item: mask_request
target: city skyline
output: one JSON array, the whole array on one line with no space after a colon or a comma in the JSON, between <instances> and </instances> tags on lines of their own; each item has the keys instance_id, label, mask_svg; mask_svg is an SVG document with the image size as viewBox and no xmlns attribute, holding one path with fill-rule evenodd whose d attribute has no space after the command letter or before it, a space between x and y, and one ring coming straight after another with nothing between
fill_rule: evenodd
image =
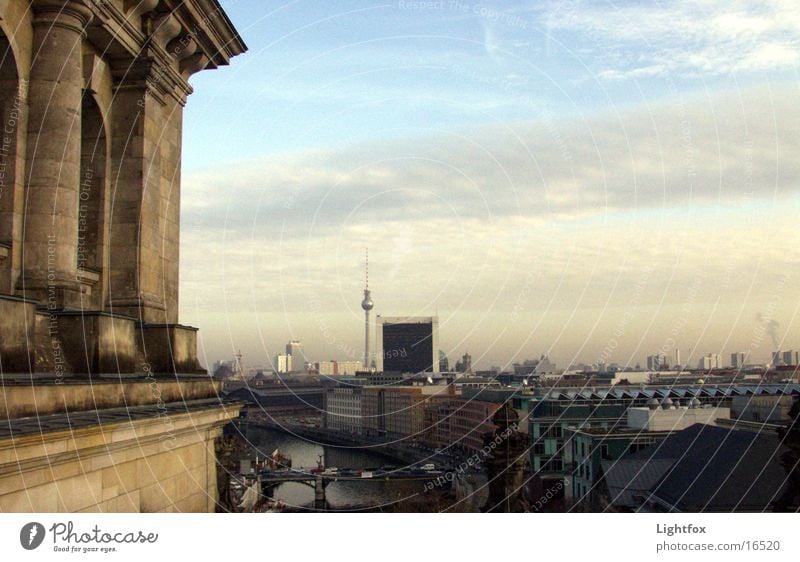
<instances>
[{"instance_id":1,"label":"city skyline","mask_svg":"<svg viewBox=\"0 0 800 562\"><path fill-rule=\"evenodd\" d=\"M230 5L230 17L248 38L252 53L243 65L220 70L221 80L198 76L198 94L187 111L186 128L195 139L184 156L182 315L201 328L201 351L212 361L241 347L249 355L272 356L282 341L300 337L315 355L350 358L349 350L363 350L363 312L359 306L363 277L363 247L371 247L373 314L440 317L443 350L474 353L476 365L488 366L545 354L570 362L641 362L675 340L683 352L746 352L766 362L774 349L800 340L797 316L800 254L794 218L800 205L800 168L792 156L799 148L796 64L800 57L800 20L790 3L677 2L666 6L621 6L605 10L593 3L512 5L441 3L440 8L418 9L411 2L377 6L361 2L322 7L296 4L268 12L251 1ZM643 29L631 30L629 21L642 21Z\"/></svg>"},{"instance_id":2,"label":"city skyline","mask_svg":"<svg viewBox=\"0 0 800 562\"><path fill-rule=\"evenodd\" d=\"M476 370L489 370L498 368L506 372L512 372L514 365L521 365L531 360L536 361L545 358L556 366L559 371L579 370L585 367L612 367L622 369L656 371L660 370L669 371L678 368L689 370L698 369L723 369L773 365L798 365L797 357L800 352L788 344L769 353L769 358L752 357L745 351L734 351L730 352L699 349L687 349L684 356L680 347L658 352L627 364L620 364L614 361L584 362L578 359L567 363L558 363L559 357L534 353L529 356L489 365L476 365ZM313 355L306 354L303 343L297 339L286 344L287 354L290 345L295 344L302 350L300 354L292 354L296 362L296 355L302 359L303 363L292 363L292 372L303 372L305 364L326 363L342 363L363 365L363 360L359 358ZM278 367L283 354L277 356L256 358L247 367L250 371L271 368L283 373ZM213 375L213 366L225 364L232 365L241 360L241 349L232 358L224 356L212 359L208 366ZM441 345L437 352L443 353L453 367L463 354L471 355L469 350L458 351L441 349ZM372 354L378 356L377 343L372 349ZM455 371L456 369L442 369Z\"/></svg>"},{"instance_id":3,"label":"city skyline","mask_svg":"<svg viewBox=\"0 0 800 562\"><path fill-rule=\"evenodd\" d=\"M800 513L800 236L795 225L800 202L800 74L800 8L795 0L676 0L665 5L574 0L421 0L263 3L255 0L8 0L0 4L0 81L4 102L0 177L0 511L8 521L8 552L113 553L126 560L209 549L151 518L191 512L253 520L276 513L361 513L366 523L390 513L486 513L661 513L661 520L626 526L639 542L616 553L640 559L646 551L719 553L791 550L790 532L766 520L764 536L752 518L716 527L714 513ZM466 547L438 539L401 545L409 552L496 559L497 541L474 540ZM261 533L199 523L224 558ZM324 555L351 560L397 532L385 525ZM321 545L354 530L334 514L322 525L303 526ZM304 542L289 531L278 539L298 552ZM676 513L703 515L691 524L670 521ZM596 538L579 529L588 545L610 537L608 526ZM134 513L154 514L139 528ZM473 537L495 536L486 524Z\"/></svg>"}]
</instances>

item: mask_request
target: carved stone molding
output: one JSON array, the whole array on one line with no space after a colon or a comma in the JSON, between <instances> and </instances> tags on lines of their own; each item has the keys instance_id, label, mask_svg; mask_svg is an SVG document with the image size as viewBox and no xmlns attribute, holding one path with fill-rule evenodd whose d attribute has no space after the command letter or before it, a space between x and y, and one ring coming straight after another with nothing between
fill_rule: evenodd
<instances>
[{"instance_id":1,"label":"carved stone molding","mask_svg":"<svg viewBox=\"0 0 800 562\"><path fill-rule=\"evenodd\" d=\"M161 0L124 0L123 7L126 16L132 19L137 17L141 17L156 8Z\"/></svg>"},{"instance_id":2,"label":"carved stone molding","mask_svg":"<svg viewBox=\"0 0 800 562\"><path fill-rule=\"evenodd\" d=\"M85 0L35 0L31 3L34 14L34 25L44 25L64 28L82 34L93 17L92 9L88 5Z\"/></svg>"},{"instance_id":3,"label":"carved stone molding","mask_svg":"<svg viewBox=\"0 0 800 562\"><path fill-rule=\"evenodd\" d=\"M180 23L171 12L155 14L151 19L150 24L151 41L161 48L166 49L167 44L181 34L182 28Z\"/></svg>"}]
</instances>

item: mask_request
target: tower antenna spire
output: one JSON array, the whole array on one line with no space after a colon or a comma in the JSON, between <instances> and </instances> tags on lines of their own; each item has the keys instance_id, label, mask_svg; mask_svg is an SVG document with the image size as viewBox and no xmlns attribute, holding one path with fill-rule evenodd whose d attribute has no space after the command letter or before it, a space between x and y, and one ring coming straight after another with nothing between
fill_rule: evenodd
<instances>
[{"instance_id":1,"label":"tower antenna spire","mask_svg":"<svg viewBox=\"0 0 800 562\"><path fill-rule=\"evenodd\" d=\"M365 271L365 281L364 296L361 305L365 313L365 337L364 360L363 365L364 369L369 369L371 365L370 340L370 312L374 306L369 288L369 259L368 248L366 248Z\"/></svg>"}]
</instances>

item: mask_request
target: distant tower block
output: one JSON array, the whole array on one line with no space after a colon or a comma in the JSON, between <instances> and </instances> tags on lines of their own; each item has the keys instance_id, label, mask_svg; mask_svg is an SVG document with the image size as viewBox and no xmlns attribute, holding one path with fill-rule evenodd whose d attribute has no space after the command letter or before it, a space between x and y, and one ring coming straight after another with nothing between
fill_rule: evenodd
<instances>
[{"instance_id":1,"label":"distant tower block","mask_svg":"<svg viewBox=\"0 0 800 562\"><path fill-rule=\"evenodd\" d=\"M438 317L383 317L379 315L377 319L377 348L376 355L378 371L405 373L439 372Z\"/></svg>"},{"instance_id":2,"label":"distant tower block","mask_svg":"<svg viewBox=\"0 0 800 562\"><path fill-rule=\"evenodd\" d=\"M369 288L368 269L368 248L366 252L365 271L365 280L364 297L361 304L362 309L365 311L365 337L364 360L364 368L369 369L371 365L370 362L370 312L374 306Z\"/></svg>"}]
</instances>

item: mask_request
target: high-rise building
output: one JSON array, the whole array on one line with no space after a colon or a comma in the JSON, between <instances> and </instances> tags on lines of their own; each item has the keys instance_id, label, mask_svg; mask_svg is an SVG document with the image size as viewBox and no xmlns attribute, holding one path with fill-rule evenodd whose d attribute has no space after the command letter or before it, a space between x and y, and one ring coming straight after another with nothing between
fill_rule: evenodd
<instances>
[{"instance_id":1,"label":"high-rise building","mask_svg":"<svg viewBox=\"0 0 800 562\"><path fill-rule=\"evenodd\" d=\"M462 373L472 373L472 358L469 353L465 353L462 357L460 361L457 361L456 366L456 371Z\"/></svg>"},{"instance_id":2,"label":"high-rise building","mask_svg":"<svg viewBox=\"0 0 800 562\"><path fill-rule=\"evenodd\" d=\"M800 352L790 350L786 351L774 351L772 354L772 366L794 366L800 364Z\"/></svg>"},{"instance_id":3,"label":"high-rise building","mask_svg":"<svg viewBox=\"0 0 800 562\"><path fill-rule=\"evenodd\" d=\"M747 355L745 352L736 352L731 355L731 367L736 369L740 369L744 367L746 361Z\"/></svg>"},{"instance_id":4,"label":"high-rise building","mask_svg":"<svg viewBox=\"0 0 800 562\"><path fill-rule=\"evenodd\" d=\"M278 354L275 359L275 363L274 368L275 372L282 374L286 374L292 372L292 356L288 354Z\"/></svg>"},{"instance_id":5,"label":"high-rise building","mask_svg":"<svg viewBox=\"0 0 800 562\"><path fill-rule=\"evenodd\" d=\"M800 352L789 350L785 351L776 351L772 353L772 362L773 366L794 366L800 364Z\"/></svg>"},{"instance_id":6,"label":"high-rise building","mask_svg":"<svg viewBox=\"0 0 800 562\"><path fill-rule=\"evenodd\" d=\"M378 316L377 345L377 367L378 371L391 372L415 373L424 372L439 372L438 323L438 317L384 317Z\"/></svg>"},{"instance_id":7,"label":"high-rise building","mask_svg":"<svg viewBox=\"0 0 800 562\"><path fill-rule=\"evenodd\" d=\"M647 357L647 366L648 370L653 371L657 371L669 368L669 362L665 354L655 354Z\"/></svg>"},{"instance_id":8,"label":"high-rise building","mask_svg":"<svg viewBox=\"0 0 800 562\"><path fill-rule=\"evenodd\" d=\"M440 350L439 353L439 359L440 369L443 373L449 371L449 360L444 351Z\"/></svg>"},{"instance_id":9,"label":"high-rise building","mask_svg":"<svg viewBox=\"0 0 800 562\"><path fill-rule=\"evenodd\" d=\"M704 370L718 369L722 368L722 359L720 355L712 353L704 356L698 362L698 368Z\"/></svg>"},{"instance_id":10,"label":"high-rise building","mask_svg":"<svg viewBox=\"0 0 800 562\"><path fill-rule=\"evenodd\" d=\"M293 340L286 344L286 355L292 356L292 369L299 369L304 366L305 362L304 352L303 351L301 342L297 340Z\"/></svg>"}]
</instances>

